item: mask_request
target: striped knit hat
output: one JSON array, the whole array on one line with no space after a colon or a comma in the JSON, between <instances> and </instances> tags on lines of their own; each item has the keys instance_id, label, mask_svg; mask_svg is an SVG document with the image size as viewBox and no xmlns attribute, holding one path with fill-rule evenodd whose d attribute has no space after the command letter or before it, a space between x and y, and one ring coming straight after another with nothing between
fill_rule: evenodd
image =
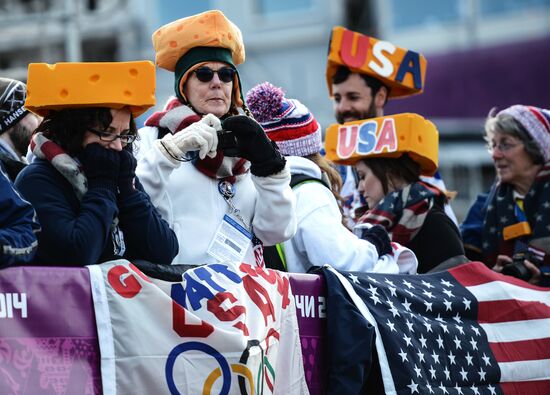
<instances>
[{"instance_id":1,"label":"striped knit hat","mask_svg":"<svg viewBox=\"0 0 550 395\"><path fill-rule=\"evenodd\" d=\"M276 142L282 154L286 156L307 156L320 152L322 145L321 127L306 107L296 99L288 99L284 97L284 92L279 88L274 86L267 81L251 89L246 96L246 102L255 118L261 125L270 139Z\"/></svg>"},{"instance_id":2,"label":"striped knit hat","mask_svg":"<svg viewBox=\"0 0 550 395\"><path fill-rule=\"evenodd\" d=\"M514 105L499 112L497 115L506 114L511 116L520 123L539 146L545 162L550 161L550 111L532 106Z\"/></svg>"}]
</instances>

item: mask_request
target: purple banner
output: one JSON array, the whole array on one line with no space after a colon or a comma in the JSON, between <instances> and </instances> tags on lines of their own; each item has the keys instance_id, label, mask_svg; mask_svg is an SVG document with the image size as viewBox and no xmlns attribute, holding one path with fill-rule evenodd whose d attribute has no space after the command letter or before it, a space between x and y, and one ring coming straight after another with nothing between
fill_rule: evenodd
<instances>
[{"instance_id":1,"label":"purple banner","mask_svg":"<svg viewBox=\"0 0 550 395\"><path fill-rule=\"evenodd\" d=\"M295 300L303 355L304 369L309 390L311 395L321 395L325 393L325 381L327 376L325 355L326 349L324 341L326 337L326 304L325 300L326 291L324 278L320 275L291 273L290 276L290 283Z\"/></svg>"},{"instance_id":2,"label":"purple banner","mask_svg":"<svg viewBox=\"0 0 550 395\"><path fill-rule=\"evenodd\" d=\"M2 395L67 394L101 394L101 377L99 367L99 353L88 270L84 268L66 268L17 267L0 270L0 387Z\"/></svg>"}]
</instances>

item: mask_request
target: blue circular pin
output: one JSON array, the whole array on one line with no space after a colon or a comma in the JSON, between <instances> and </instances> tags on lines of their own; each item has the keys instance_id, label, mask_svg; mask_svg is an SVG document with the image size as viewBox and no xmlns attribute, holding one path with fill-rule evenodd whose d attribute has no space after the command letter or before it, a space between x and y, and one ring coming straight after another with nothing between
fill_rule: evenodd
<instances>
[{"instance_id":1,"label":"blue circular pin","mask_svg":"<svg viewBox=\"0 0 550 395\"><path fill-rule=\"evenodd\" d=\"M223 197L228 199L232 198L235 194L235 188L233 184L228 181L220 181L218 184L218 190L219 192Z\"/></svg>"}]
</instances>

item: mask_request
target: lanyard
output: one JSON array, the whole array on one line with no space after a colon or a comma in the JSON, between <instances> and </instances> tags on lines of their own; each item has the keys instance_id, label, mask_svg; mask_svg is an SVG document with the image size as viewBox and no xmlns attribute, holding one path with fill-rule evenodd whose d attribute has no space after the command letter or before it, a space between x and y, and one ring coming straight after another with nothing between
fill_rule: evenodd
<instances>
[{"instance_id":1,"label":"lanyard","mask_svg":"<svg viewBox=\"0 0 550 395\"><path fill-rule=\"evenodd\" d=\"M236 193L235 186L228 181L222 180L218 182L218 191L229 206L230 210L229 214L234 215L242 224L249 231L253 234L252 228L251 224L248 224L240 214L240 210L235 207L232 200Z\"/></svg>"},{"instance_id":2,"label":"lanyard","mask_svg":"<svg viewBox=\"0 0 550 395\"><path fill-rule=\"evenodd\" d=\"M265 263L263 255L263 244L261 240L255 236L252 224L248 224L240 214L240 210L235 207L232 200L236 193L235 189L235 185L228 181L222 180L218 182L218 191L221 195L228 205L230 210L229 214L235 216L250 233L252 237L251 240L253 247L254 258L256 263L259 267L265 267Z\"/></svg>"}]
</instances>

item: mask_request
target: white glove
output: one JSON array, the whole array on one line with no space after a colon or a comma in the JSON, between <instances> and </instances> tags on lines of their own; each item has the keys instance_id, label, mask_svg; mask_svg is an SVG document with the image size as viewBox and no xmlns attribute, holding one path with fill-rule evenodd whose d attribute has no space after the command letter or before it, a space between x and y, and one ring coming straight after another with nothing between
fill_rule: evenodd
<instances>
[{"instance_id":1,"label":"white glove","mask_svg":"<svg viewBox=\"0 0 550 395\"><path fill-rule=\"evenodd\" d=\"M221 122L217 117L212 114L208 114L199 121L192 124L186 128L174 134L166 134L161 141L157 139L157 144L161 152L172 161L176 161L190 151L199 151L199 155L200 159L204 159L207 155L212 158L216 156L216 151L218 142L217 131L222 129Z\"/></svg>"}]
</instances>

